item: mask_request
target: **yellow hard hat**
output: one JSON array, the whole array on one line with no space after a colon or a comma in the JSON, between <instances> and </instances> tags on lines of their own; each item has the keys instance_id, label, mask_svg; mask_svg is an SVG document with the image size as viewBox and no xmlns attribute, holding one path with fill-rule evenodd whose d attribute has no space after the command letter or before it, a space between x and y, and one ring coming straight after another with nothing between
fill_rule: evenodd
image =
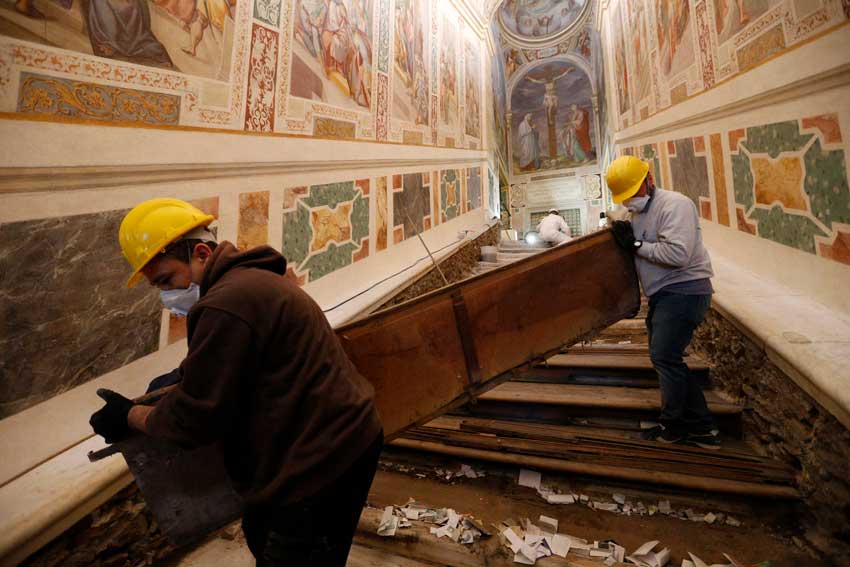
<instances>
[{"instance_id":1,"label":"yellow hard hat","mask_svg":"<svg viewBox=\"0 0 850 567\"><path fill-rule=\"evenodd\" d=\"M619 204L633 196L637 193L649 169L649 165L645 162L633 156L626 155L618 158L611 163L606 174L606 182L611 192L614 203Z\"/></svg>"},{"instance_id":2,"label":"yellow hard hat","mask_svg":"<svg viewBox=\"0 0 850 567\"><path fill-rule=\"evenodd\" d=\"M159 198L146 201L133 208L124 218L119 229L119 242L124 256L134 272L127 282L127 287L133 287L142 277L141 271L153 258L186 233L200 226L206 227L214 221L216 217L204 213L196 207L182 200L167 198Z\"/></svg>"}]
</instances>

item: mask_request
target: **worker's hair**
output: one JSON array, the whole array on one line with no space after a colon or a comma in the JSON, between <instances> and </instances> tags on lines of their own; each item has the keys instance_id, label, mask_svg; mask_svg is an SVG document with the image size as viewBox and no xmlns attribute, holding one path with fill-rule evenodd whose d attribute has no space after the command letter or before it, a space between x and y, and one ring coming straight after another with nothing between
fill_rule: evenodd
<instances>
[{"instance_id":1,"label":"worker's hair","mask_svg":"<svg viewBox=\"0 0 850 567\"><path fill-rule=\"evenodd\" d=\"M162 252L161 256L173 258L185 264L189 264L192 253L197 245L202 243L207 245L211 250L215 250L217 246L217 242L200 239L180 239L169 246Z\"/></svg>"}]
</instances>

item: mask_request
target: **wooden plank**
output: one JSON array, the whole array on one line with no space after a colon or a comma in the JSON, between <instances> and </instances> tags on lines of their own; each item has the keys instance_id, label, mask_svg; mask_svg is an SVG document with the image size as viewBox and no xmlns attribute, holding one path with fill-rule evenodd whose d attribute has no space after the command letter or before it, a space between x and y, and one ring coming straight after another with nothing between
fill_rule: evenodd
<instances>
[{"instance_id":1,"label":"wooden plank","mask_svg":"<svg viewBox=\"0 0 850 567\"><path fill-rule=\"evenodd\" d=\"M587 368L605 368L651 370L655 369L648 355L631 354L599 353L594 352L588 353L575 352L571 350L568 354L558 354L547 359L546 365L552 367ZM710 370L707 362L690 354L683 359L692 372Z\"/></svg>"},{"instance_id":2,"label":"wooden plank","mask_svg":"<svg viewBox=\"0 0 850 567\"><path fill-rule=\"evenodd\" d=\"M423 426L406 432L405 438L440 443L448 445L552 458L578 463L633 468L649 471L664 471L674 470L680 473L709 478L768 481L788 484L793 478L790 472L770 467L759 467L729 460L705 458L696 459L686 458L676 453L650 449L622 448L612 444L602 445L583 442L566 442L546 440L537 440L460 432L436 431Z\"/></svg>"},{"instance_id":3,"label":"wooden plank","mask_svg":"<svg viewBox=\"0 0 850 567\"><path fill-rule=\"evenodd\" d=\"M480 396L480 400L487 401L570 406L593 408L610 408L622 410L661 410L660 393L657 389L605 386L590 386L570 384L556 384L507 382ZM721 398L716 392L709 391L704 393L710 410L716 414L738 414L742 412L742 407Z\"/></svg>"},{"instance_id":4,"label":"wooden plank","mask_svg":"<svg viewBox=\"0 0 850 567\"><path fill-rule=\"evenodd\" d=\"M441 422L433 426L429 423L427 427L438 429L493 434L501 436L512 436L535 440L548 440L578 443L587 448L598 448L609 453L617 451L638 456L642 454L669 458L673 460L725 464L740 468L751 468L758 471L775 470L783 478L793 478L794 471L783 463L757 455L743 443L730 443L725 440L721 449L711 450L684 444L667 445L641 439L638 435L595 428L549 425L479 419L460 419L447 417ZM450 423L453 418L458 423Z\"/></svg>"},{"instance_id":5,"label":"wooden plank","mask_svg":"<svg viewBox=\"0 0 850 567\"><path fill-rule=\"evenodd\" d=\"M749 497L793 499L800 499L800 494L796 489L790 486L703 477L669 471L652 471L616 466L601 465L593 463L579 463L554 458L489 450L452 446L437 442L430 442L413 439L402 438L391 442L392 446L409 449L436 453L469 459L476 459L511 464L523 467L616 479L631 482L644 482L652 484L671 486L691 490L741 495Z\"/></svg>"},{"instance_id":6,"label":"wooden plank","mask_svg":"<svg viewBox=\"0 0 850 567\"><path fill-rule=\"evenodd\" d=\"M636 312L640 299L633 263L617 246L608 230L572 240L568 245L553 248L379 312L336 330L343 346L356 367L375 387L376 401L387 438L399 435L405 427L424 422L470 400L533 363L540 361L600 329ZM463 349L464 341L472 345L480 368L480 385L471 385L468 367L469 349ZM463 341L458 330L455 305L460 297L469 316L468 335Z\"/></svg>"}]
</instances>

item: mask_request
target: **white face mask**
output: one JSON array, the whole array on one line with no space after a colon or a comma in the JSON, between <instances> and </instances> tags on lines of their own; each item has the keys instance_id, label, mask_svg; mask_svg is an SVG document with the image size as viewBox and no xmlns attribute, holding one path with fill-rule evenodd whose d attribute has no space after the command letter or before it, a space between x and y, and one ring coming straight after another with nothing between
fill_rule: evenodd
<instances>
[{"instance_id":1,"label":"white face mask","mask_svg":"<svg viewBox=\"0 0 850 567\"><path fill-rule=\"evenodd\" d=\"M623 200L623 205L630 211L634 213L639 213L643 211L646 207L649 202L650 198L648 195L640 197L633 197L624 201Z\"/></svg>"},{"instance_id":2,"label":"white face mask","mask_svg":"<svg viewBox=\"0 0 850 567\"><path fill-rule=\"evenodd\" d=\"M179 316L185 317L193 305L199 301L200 295L200 286L195 283L191 283L189 287L184 289L162 290L160 292L161 301L165 308L169 309L173 313Z\"/></svg>"}]
</instances>

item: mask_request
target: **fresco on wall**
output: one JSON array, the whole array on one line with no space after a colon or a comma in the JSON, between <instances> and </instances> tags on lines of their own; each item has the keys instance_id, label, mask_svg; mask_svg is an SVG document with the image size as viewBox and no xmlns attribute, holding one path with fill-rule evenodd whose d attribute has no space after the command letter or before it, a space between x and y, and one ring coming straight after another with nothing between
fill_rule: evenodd
<instances>
[{"instance_id":1,"label":"fresco on wall","mask_svg":"<svg viewBox=\"0 0 850 567\"><path fill-rule=\"evenodd\" d=\"M444 15L442 21L442 35L440 49L440 84L439 88L440 102L440 125L450 128L456 128L458 124L458 110L459 106L458 87L457 27Z\"/></svg>"},{"instance_id":2,"label":"fresco on wall","mask_svg":"<svg viewBox=\"0 0 850 567\"><path fill-rule=\"evenodd\" d=\"M415 236L431 228L431 173L412 173L414 174L393 175L393 234L394 242L399 242Z\"/></svg>"},{"instance_id":3,"label":"fresco on wall","mask_svg":"<svg viewBox=\"0 0 850 567\"><path fill-rule=\"evenodd\" d=\"M559 33L571 25L580 15L587 0L505 0L499 10L499 19L504 29L515 35L525 37L545 37Z\"/></svg>"},{"instance_id":4,"label":"fresco on wall","mask_svg":"<svg viewBox=\"0 0 850 567\"><path fill-rule=\"evenodd\" d=\"M649 64L649 55L648 36L646 30L646 14L643 0L627 2L628 8L628 18L629 48L632 53L633 66L631 68L632 85L635 105L650 95L650 86L651 72Z\"/></svg>"},{"instance_id":5,"label":"fresco on wall","mask_svg":"<svg viewBox=\"0 0 850 567\"><path fill-rule=\"evenodd\" d=\"M661 71L664 76L670 77L682 71L695 62L694 34L690 8L690 0L664 0L655 3L656 33L658 40Z\"/></svg>"},{"instance_id":6,"label":"fresco on wall","mask_svg":"<svg viewBox=\"0 0 850 567\"><path fill-rule=\"evenodd\" d=\"M636 124L669 107L677 104L722 81L744 73L805 42L819 34L842 25L847 19L830 0L666 0L660 1L618 0L605 10L606 26L605 50L612 58L614 77L611 88L617 92L618 119L615 128L621 129ZM645 21L640 25L641 13Z\"/></svg>"},{"instance_id":7,"label":"fresco on wall","mask_svg":"<svg viewBox=\"0 0 850 567\"><path fill-rule=\"evenodd\" d=\"M490 67L491 71L491 88L493 95L492 102L493 120L495 127L494 133L495 139L495 150L498 158L507 164L507 131L505 122L507 109L505 95L506 84L502 69L501 62L497 55L492 58Z\"/></svg>"},{"instance_id":8,"label":"fresco on wall","mask_svg":"<svg viewBox=\"0 0 850 567\"><path fill-rule=\"evenodd\" d=\"M615 75L614 80L616 87L619 113L622 114L628 111L630 106L629 89L629 72L626 60L626 43L623 24L621 4L620 3L613 13L612 27L611 32L613 39L613 48Z\"/></svg>"},{"instance_id":9,"label":"fresco on wall","mask_svg":"<svg viewBox=\"0 0 850 567\"><path fill-rule=\"evenodd\" d=\"M370 183L368 179L361 180L288 188L284 190L283 207L283 238L281 250L288 263L288 270L302 283L311 282L362 259L369 255L369 203Z\"/></svg>"},{"instance_id":10,"label":"fresco on wall","mask_svg":"<svg viewBox=\"0 0 850 567\"><path fill-rule=\"evenodd\" d=\"M504 50L505 66L505 75L507 79L510 79L514 73L524 62L520 51L514 48L509 47Z\"/></svg>"},{"instance_id":11,"label":"fresco on wall","mask_svg":"<svg viewBox=\"0 0 850 567\"><path fill-rule=\"evenodd\" d=\"M67 49L76 52L220 80L229 79L236 0L210 0L203 2L191 0L94 0L87 2L60 0L42 3L35 0L19 0L0 4L0 17L3 35Z\"/></svg>"},{"instance_id":12,"label":"fresco on wall","mask_svg":"<svg viewBox=\"0 0 850 567\"><path fill-rule=\"evenodd\" d=\"M596 159L591 98L592 91L589 79L585 73L570 63L562 61L554 61L537 66L529 71L516 83L511 98L513 143L512 148L512 161L515 173L574 167L594 163Z\"/></svg>"},{"instance_id":13,"label":"fresco on wall","mask_svg":"<svg viewBox=\"0 0 850 567\"><path fill-rule=\"evenodd\" d=\"M715 28L717 33L718 44L723 43L741 31L771 8L781 3L783 0L714 0L714 9Z\"/></svg>"},{"instance_id":14,"label":"fresco on wall","mask_svg":"<svg viewBox=\"0 0 850 567\"><path fill-rule=\"evenodd\" d=\"M429 2L422 0L396 0L395 7L394 62L392 115L399 119L419 125L427 125L429 121L429 81L427 59L429 44Z\"/></svg>"},{"instance_id":15,"label":"fresco on wall","mask_svg":"<svg viewBox=\"0 0 850 567\"><path fill-rule=\"evenodd\" d=\"M372 87L372 58L373 0L296 0L293 13L294 19L290 92L292 96L321 101L344 108L367 108L371 107Z\"/></svg>"},{"instance_id":16,"label":"fresco on wall","mask_svg":"<svg viewBox=\"0 0 850 567\"><path fill-rule=\"evenodd\" d=\"M850 264L850 190L848 186L846 156L837 114L823 115L729 131L729 145L731 152L733 190L739 230L833 260Z\"/></svg>"},{"instance_id":17,"label":"fresco on wall","mask_svg":"<svg viewBox=\"0 0 850 567\"><path fill-rule=\"evenodd\" d=\"M465 40L464 54L465 70L464 75L465 115L465 131L467 135L477 138L481 138L481 78L480 43Z\"/></svg>"}]
</instances>

